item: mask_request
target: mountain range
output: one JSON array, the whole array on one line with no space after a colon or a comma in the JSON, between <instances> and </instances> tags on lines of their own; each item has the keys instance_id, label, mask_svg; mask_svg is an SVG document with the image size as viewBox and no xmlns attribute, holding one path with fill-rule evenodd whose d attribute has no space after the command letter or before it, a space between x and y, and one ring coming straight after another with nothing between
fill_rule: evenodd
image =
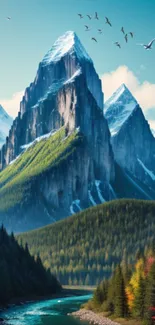
<instances>
[{"instance_id":1,"label":"mountain range","mask_svg":"<svg viewBox=\"0 0 155 325\"><path fill-rule=\"evenodd\" d=\"M32 229L51 223L87 208L107 201L122 197L131 198L155 199L155 140L148 124L139 105L125 85L121 86L105 104L100 80L95 70L93 62L82 45L77 35L73 32L67 32L57 40L40 63L35 79L26 90L20 105L20 110L17 117L13 122L7 139L1 150L0 197L0 219L9 230L20 231Z\"/></svg>"}]
</instances>

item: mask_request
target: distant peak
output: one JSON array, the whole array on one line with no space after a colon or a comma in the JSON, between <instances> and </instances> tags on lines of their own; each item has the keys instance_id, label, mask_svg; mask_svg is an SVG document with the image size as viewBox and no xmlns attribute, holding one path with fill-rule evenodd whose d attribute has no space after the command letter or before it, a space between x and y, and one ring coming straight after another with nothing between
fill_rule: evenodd
<instances>
[{"instance_id":1,"label":"distant peak","mask_svg":"<svg viewBox=\"0 0 155 325\"><path fill-rule=\"evenodd\" d=\"M130 91L124 83L113 93L113 95L106 101L105 106L105 110L107 110L110 105L116 102L121 100L129 102L132 101L136 104L138 104L136 100Z\"/></svg>"},{"instance_id":2,"label":"distant peak","mask_svg":"<svg viewBox=\"0 0 155 325\"><path fill-rule=\"evenodd\" d=\"M107 101L104 108L105 116L107 118L110 131L112 136L115 136L120 130L124 123L138 106L137 107L138 104L136 100L129 90L126 86L125 84L122 84Z\"/></svg>"},{"instance_id":3,"label":"distant peak","mask_svg":"<svg viewBox=\"0 0 155 325\"><path fill-rule=\"evenodd\" d=\"M116 91L114 94L119 94L120 92L120 95L124 93L125 92L127 92L133 97L132 93L130 91L127 86L123 83L122 85L121 83L121 85Z\"/></svg>"},{"instance_id":4,"label":"distant peak","mask_svg":"<svg viewBox=\"0 0 155 325\"><path fill-rule=\"evenodd\" d=\"M5 110L1 104L0 105L0 117L4 116L7 117L11 118Z\"/></svg>"},{"instance_id":5,"label":"distant peak","mask_svg":"<svg viewBox=\"0 0 155 325\"><path fill-rule=\"evenodd\" d=\"M51 48L44 57L42 61L43 66L44 65L47 65L53 62L57 62L58 61L68 53L71 54L77 53L76 54L79 59L84 59L90 61L92 61L88 54L87 53L76 33L73 31L67 31L67 32L58 38Z\"/></svg>"}]
</instances>

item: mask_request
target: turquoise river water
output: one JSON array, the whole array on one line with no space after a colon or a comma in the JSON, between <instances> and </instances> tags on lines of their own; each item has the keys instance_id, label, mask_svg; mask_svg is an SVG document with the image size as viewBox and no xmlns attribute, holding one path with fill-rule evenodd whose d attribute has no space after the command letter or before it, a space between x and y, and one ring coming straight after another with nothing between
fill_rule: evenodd
<instances>
[{"instance_id":1,"label":"turquoise river water","mask_svg":"<svg viewBox=\"0 0 155 325\"><path fill-rule=\"evenodd\" d=\"M71 316L67 316L67 314L79 309L81 305L90 299L92 295L86 295L84 296L77 296L61 298L49 300L42 301L33 303L29 303L19 306L12 307L2 312L0 315L5 320L4 324L9 325L80 325L85 323Z\"/></svg>"}]
</instances>

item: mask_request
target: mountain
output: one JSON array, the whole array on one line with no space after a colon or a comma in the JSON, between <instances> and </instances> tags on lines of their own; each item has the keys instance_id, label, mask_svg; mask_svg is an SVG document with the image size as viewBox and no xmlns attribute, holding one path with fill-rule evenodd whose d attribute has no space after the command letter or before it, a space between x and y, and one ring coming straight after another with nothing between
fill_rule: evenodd
<instances>
[{"instance_id":1,"label":"mountain","mask_svg":"<svg viewBox=\"0 0 155 325\"><path fill-rule=\"evenodd\" d=\"M151 188L152 192L151 198L154 198L155 192L155 140L153 136L148 123L144 116L142 110L137 102L125 85L123 84L112 96L105 104L104 110L111 134L111 141L114 154L117 163L122 167L125 172L129 172L134 178Z\"/></svg>"},{"instance_id":2,"label":"mountain","mask_svg":"<svg viewBox=\"0 0 155 325\"><path fill-rule=\"evenodd\" d=\"M103 279L110 277L115 267L122 259L130 264L134 263L136 256L150 246L154 240L155 224L155 201L131 200L127 199L125 200L114 200L98 206L90 208L64 220L40 229L21 234L16 237L18 241L27 242L32 254L36 254L39 252L44 265L48 265L57 276L62 284L79 284L94 285Z\"/></svg>"},{"instance_id":3,"label":"mountain","mask_svg":"<svg viewBox=\"0 0 155 325\"><path fill-rule=\"evenodd\" d=\"M11 118L0 104L0 149L5 142L7 135L8 137L10 127L11 127L13 121L12 116Z\"/></svg>"},{"instance_id":4,"label":"mountain","mask_svg":"<svg viewBox=\"0 0 155 325\"><path fill-rule=\"evenodd\" d=\"M93 63L83 47L77 35L73 32L67 32L55 42L53 46L44 57L38 68L37 74L34 81L25 91L25 93L20 105L20 111L11 128L8 140L5 145L2 152L2 167L9 164L11 160L15 159L21 150L21 146L26 144L32 141L36 138L53 130L65 125L71 130L83 123L83 119L87 116L88 120L87 123L90 123L89 109L81 110L81 103L76 99L77 94L81 97L78 99L86 102L82 103L85 107L88 105L87 100L83 99L86 89L89 94L89 102L92 99L100 110L98 110L98 117L103 107L103 94L101 88L101 82L94 68ZM84 123L81 127L86 128L88 134L88 124Z\"/></svg>"},{"instance_id":5,"label":"mountain","mask_svg":"<svg viewBox=\"0 0 155 325\"><path fill-rule=\"evenodd\" d=\"M40 64L34 81L26 90L20 105L20 111L11 128L6 142L1 151L1 166L3 170L0 174L0 219L9 230L21 231L36 228L65 217L87 207L98 204L115 197L111 184L115 176L114 158L110 141L110 134L107 122L103 114L103 95L101 87L101 82L95 70L92 60L86 52L75 32L67 32L57 40L51 49L45 56Z\"/></svg>"},{"instance_id":6,"label":"mountain","mask_svg":"<svg viewBox=\"0 0 155 325\"><path fill-rule=\"evenodd\" d=\"M13 234L9 235L7 233L3 226L1 226L0 231L0 268L1 272L0 283L0 306L4 305L11 301L11 299L20 299L24 298L29 299L34 297L52 294L59 292L61 288L59 283L53 275L43 267L39 254L36 259L30 255L27 244L24 247L18 244Z\"/></svg>"}]
</instances>

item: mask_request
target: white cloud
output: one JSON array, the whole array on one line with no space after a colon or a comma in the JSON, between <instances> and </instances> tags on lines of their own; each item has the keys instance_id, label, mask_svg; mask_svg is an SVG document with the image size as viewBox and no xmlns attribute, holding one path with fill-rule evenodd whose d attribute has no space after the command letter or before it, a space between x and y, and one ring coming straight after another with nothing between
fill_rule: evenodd
<instances>
[{"instance_id":1,"label":"white cloud","mask_svg":"<svg viewBox=\"0 0 155 325\"><path fill-rule=\"evenodd\" d=\"M20 107L20 102L24 93L24 91L22 91L15 93L11 98L7 99L0 99L0 103L7 112L7 113L13 117L16 117L19 111Z\"/></svg>"},{"instance_id":2,"label":"white cloud","mask_svg":"<svg viewBox=\"0 0 155 325\"><path fill-rule=\"evenodd\" d=\"M122 83L125 83L126 85L132 93L139 103L144 112L144 113L147 117L147 113L150 109L155 108L155 84L152 84L147 81L142 82L141 84L140 82L136 75L130 70L129 70L127 66L119 66L116 70L109 73L106 73L101 77L105 99L106 101L113 93ZM152 120L155 120L155 114L152 109ZM150 120L151 118L151 114L149 114Z\"/></svg>"}]
</instances>

